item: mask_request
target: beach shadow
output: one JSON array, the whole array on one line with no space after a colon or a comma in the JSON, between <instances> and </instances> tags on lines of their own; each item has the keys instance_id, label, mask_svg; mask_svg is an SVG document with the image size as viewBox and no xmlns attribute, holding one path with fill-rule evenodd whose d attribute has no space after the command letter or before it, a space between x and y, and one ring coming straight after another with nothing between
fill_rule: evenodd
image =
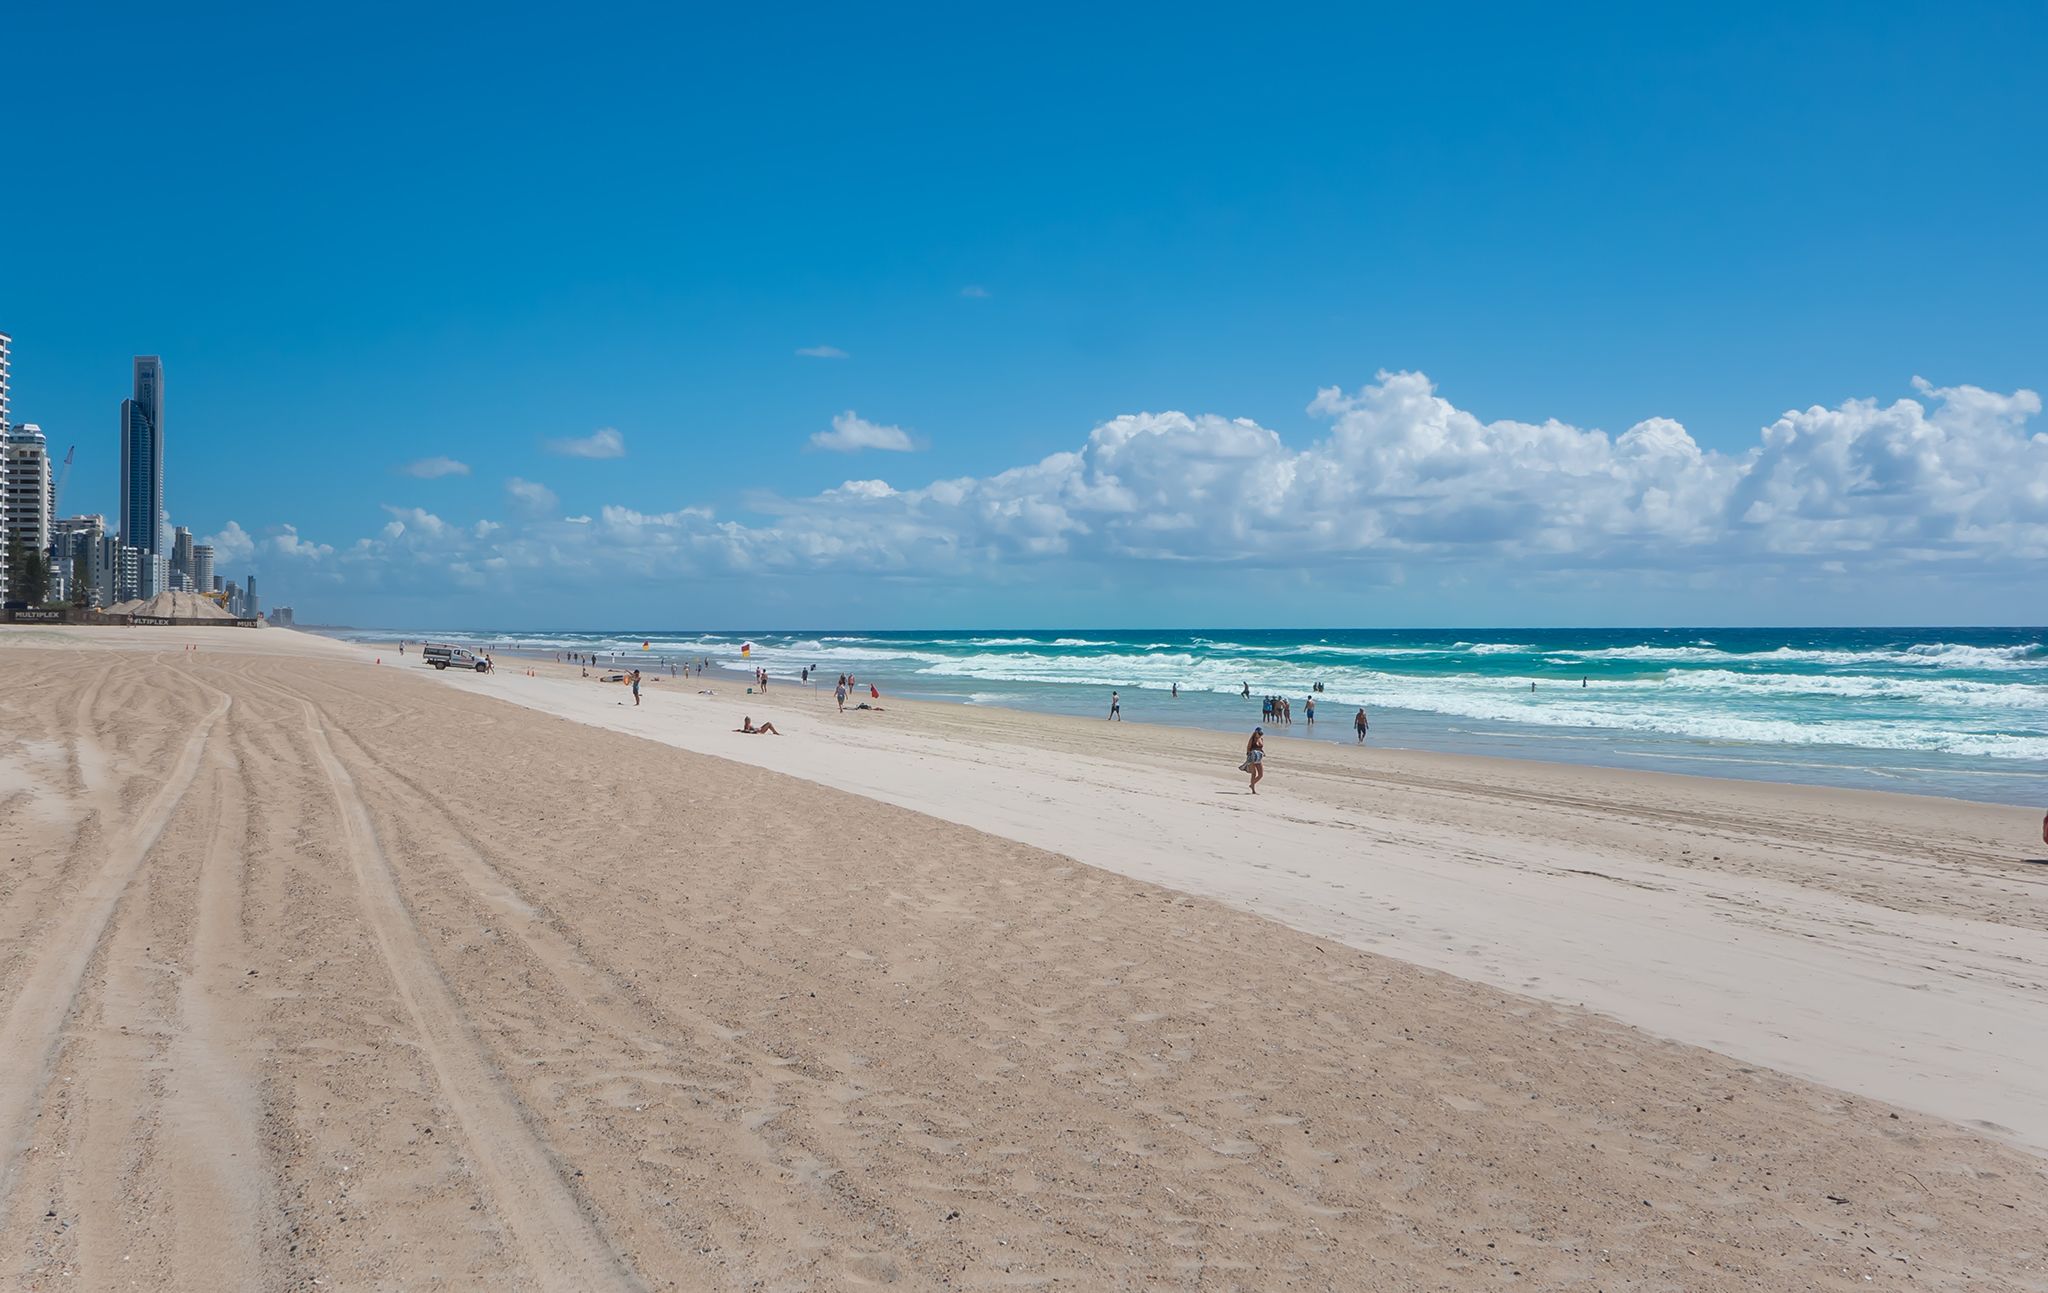
<instances>
[{"instance_id":1,"label":"beach shadow","mask_svg":"<svg viewBox=\"0 0 2048 1293\"><path fill-rule=\"evenodd\" d=\"M2048 858L2024 858L2020 860L2023 865L2048 866Z\"/></svg>"}]
</instances>

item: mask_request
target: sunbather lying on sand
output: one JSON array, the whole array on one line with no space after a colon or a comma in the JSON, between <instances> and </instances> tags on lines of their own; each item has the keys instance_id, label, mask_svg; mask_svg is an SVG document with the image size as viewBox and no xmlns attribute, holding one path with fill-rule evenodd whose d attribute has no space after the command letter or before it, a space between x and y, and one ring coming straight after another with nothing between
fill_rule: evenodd
<instances>
[{"instance_id":1,"label":"sunbather lying on sand","mask_svg":"<svg viewBox=\"0 0 2048 1293\"><path fill-rule=\"evenodd\" d=\"M757 726L752 724L750 716L743 718L743 726L734 731L745 734L766 734L781 735L770 721Z\"/></svg>"}]
</instances>

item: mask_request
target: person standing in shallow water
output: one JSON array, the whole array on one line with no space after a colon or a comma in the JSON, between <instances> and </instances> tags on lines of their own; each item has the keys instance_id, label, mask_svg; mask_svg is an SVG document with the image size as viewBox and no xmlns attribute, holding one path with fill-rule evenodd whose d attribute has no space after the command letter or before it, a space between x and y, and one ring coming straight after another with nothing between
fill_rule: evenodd
<instances>
[{"instance_id":1,"label":"person standing in shallow water","mask_svg":"<svg viewBox=\"0 0 2048 1293\"><path fill-rule=\"evenodd\" d=\"M1354 729L1358 743L1363 744L1366 738L1369 727L1369 722L1366 712L1361 706L1354 717Z\"/></svg>"}]
</instances>

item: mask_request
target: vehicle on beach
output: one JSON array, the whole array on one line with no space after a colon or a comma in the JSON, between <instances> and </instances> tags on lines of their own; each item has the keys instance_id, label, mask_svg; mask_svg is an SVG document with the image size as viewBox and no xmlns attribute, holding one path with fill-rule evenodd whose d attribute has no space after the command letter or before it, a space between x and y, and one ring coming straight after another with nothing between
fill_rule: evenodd
<instances>
[{"instance_id":1,"label":"vehicle on beach","mask_svg":"<svg viewBox=\"0 0 2048 1293\"><path fill-rule=\"evenodd\" d=\"M463 648L437 644L428 644L422 652L422 659L437 670L444 670L452 666L461 669L471 669L480 673L487 672L492 668L489 660Z\"/></svg>"}]
</instances>

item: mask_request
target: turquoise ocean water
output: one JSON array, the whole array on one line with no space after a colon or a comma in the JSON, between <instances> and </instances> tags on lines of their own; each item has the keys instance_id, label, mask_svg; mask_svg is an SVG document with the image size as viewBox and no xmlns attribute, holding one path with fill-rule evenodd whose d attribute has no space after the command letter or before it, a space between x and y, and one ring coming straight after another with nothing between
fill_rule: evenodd
<instances>
[{"instance_id":1,"label":"turquoise ocean water","mask_svg":"<svg viewBox=\"0 0 2048 1293\"><path fill-rule=\"evenodd\" d=\"M1351 715L1363 704L1372 716L1372 744L1936 794L2038 806L2048 800L2048 628L1716 629L1630 630L1053 630L897 632L829 631L780 632L356 630L341 635L366 641L425 638L513 651L618 653L641 662L702 657L735 672L766 666L779 680L809 665L830 681L848 671L889 695L1083 715L1102 715L1112 688L1122 691L1125 717L1240 733L1260 720L1260 696L1282 694L1294 701L1289 737L1351 742ZM1316 694L1319 720L1310 730L1302 701Z\"/></svg>"}]
</instances>

